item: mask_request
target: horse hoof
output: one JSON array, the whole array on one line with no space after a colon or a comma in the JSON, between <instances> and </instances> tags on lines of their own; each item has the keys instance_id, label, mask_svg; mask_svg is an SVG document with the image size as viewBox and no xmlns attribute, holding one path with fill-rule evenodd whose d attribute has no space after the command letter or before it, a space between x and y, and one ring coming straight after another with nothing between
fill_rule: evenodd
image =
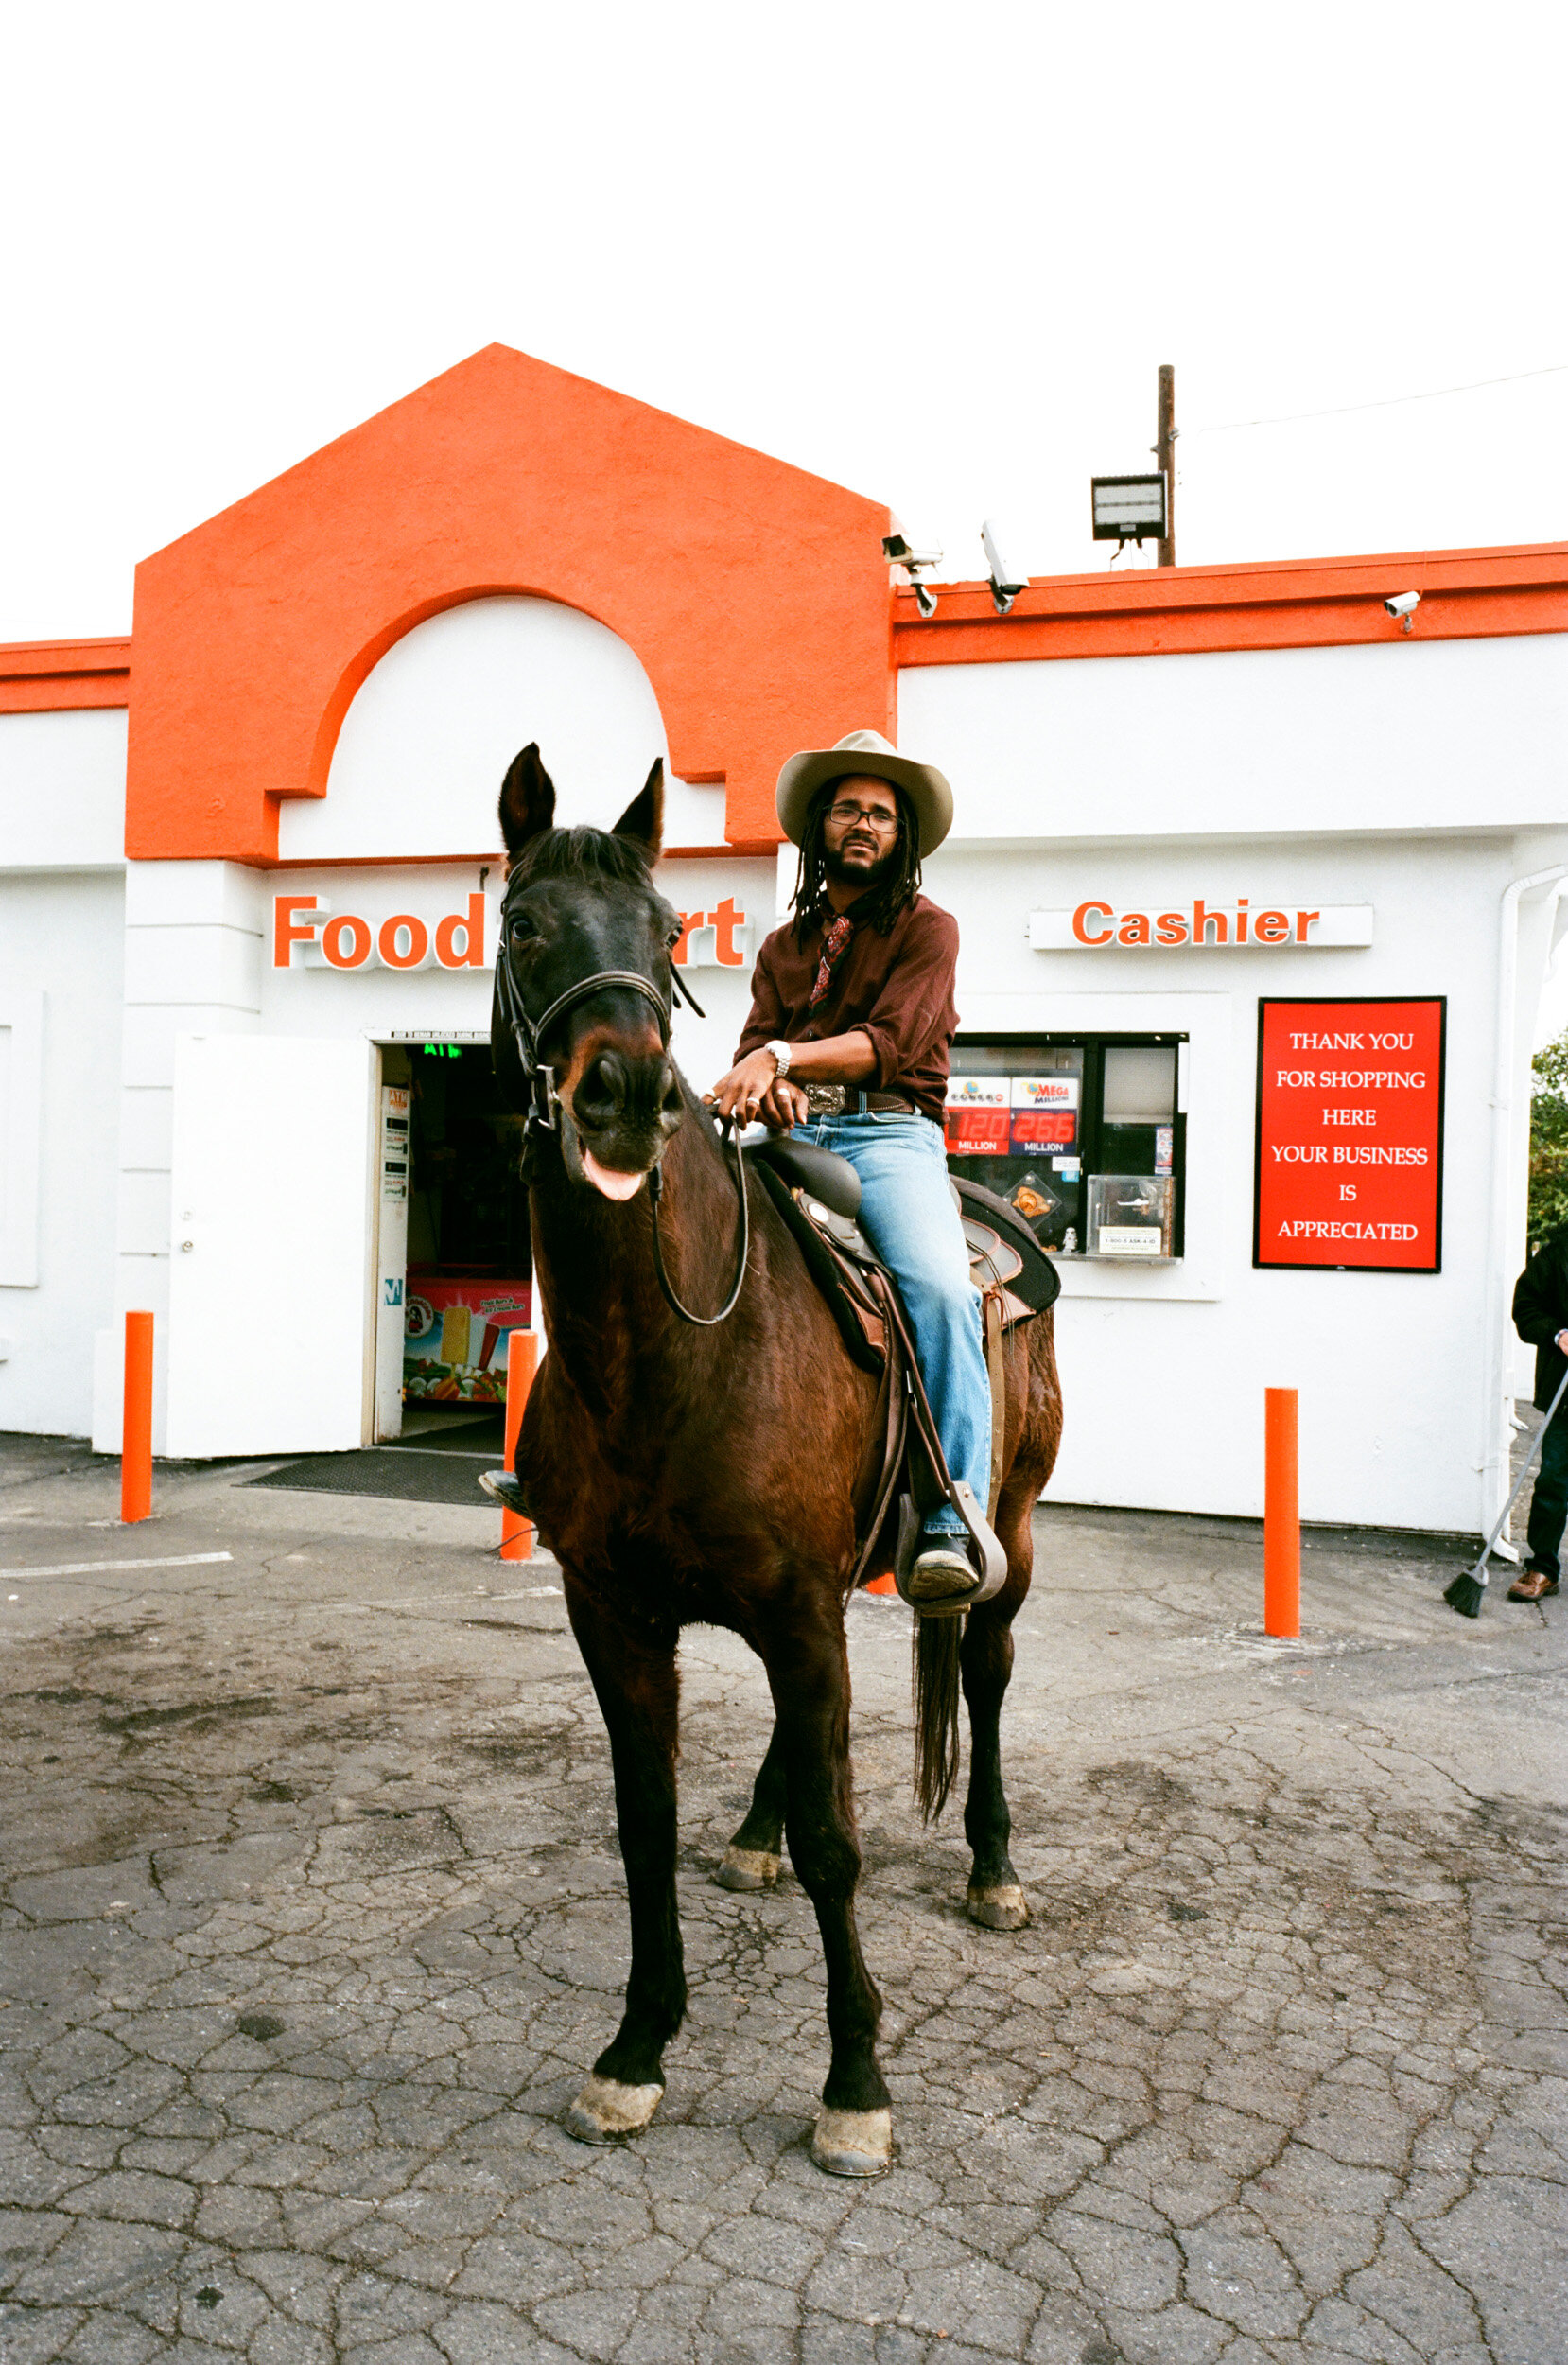
<instances>
[{"instance_id":1,"label":"horse hoof","mask_svg":"<svg viewBox=\"0 0 1568 2365\"><path fill-rule=\"evenodd\" d=\"M565 2130L578 2141L595 2145L622 2144L647 2128L666 2090L661 2083L628 2085L594 2075L590 2077L563 2118Z\"/></svg>"},{"instance_id":2,"label":"horse hoof","mask_svg":"<svg viewBox=\"0 0 1568 2365\"><path fill-rule=\"evenodd\" d=\"M981 1926L995 1930L1014 1930L1025 1926L1029 1919L1029 1910L1020 1885L1011 1883L986 1888L970 1885L966 1898L968 1918Z\"/></svg>"},{"instance_id":3,"label":"horse hoof","mask_svg":"<svg viewBox=\"0 0 1568 2365\"><path fill-rule=\"evenodd\" d=\"M727 1847L721 1866L715 1877L718 1884L736 1892L754 1892L772 1888L776 1884L781 1864L780 1855L770 1851L740 1848L732 1843Z\"/></svg>"},{"instance_id":4,"label":"horse hoof","mask_svg":"<svg viewBox=\"0 0 1568 2365\"><path fill-rule=\"evenodd\" d=\"M869 2111L823 2110L813 2133L810 2157L818 2167L836 2176L860 2178L880 2176L891 2167L893 2154L891 2111L885 2108Z\"/></svg>"}]
</instances>

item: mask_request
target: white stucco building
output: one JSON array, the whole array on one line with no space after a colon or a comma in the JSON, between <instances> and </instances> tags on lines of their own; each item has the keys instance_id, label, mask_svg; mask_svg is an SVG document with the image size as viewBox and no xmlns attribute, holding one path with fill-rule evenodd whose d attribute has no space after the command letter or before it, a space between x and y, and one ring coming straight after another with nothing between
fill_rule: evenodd
<instances>
[{"instance_id":1,"label":"white stucco building","mask_svg":"<svg viewBox=\"0 0 1568 2365\"><path fill-rule=\"evenodd\" d=\"M351 1447L397 1428L407 1390L447 1403L480 1396L527 1289L526 1231L486 1079L500 773L520 744L539 740L568 818L611 822L661 752L673 771L662 888L692 922L686 949L709 1016L677 1019L675 1052L698 1085L726 1065L744 1014L750 955L789 899L770 795L784 756L870 724L950 774L958 818L926 882L962 923L958 1047L975 1171L1019 1197L1058 1255L1066 1434L1052 1494L1061 1499L1255 1515L1262 1506L1262 1389L1298 1387L1306 1518L1478 1532L1499 1502L1516 1362L1506 1305L1524 1244L1529 1042L1568 868L1568 549L1457 552L1037 582L1001 618L983 586L947 590L929 623L886 578L875 504L494 347L146 563L130 641L0 650L0 1428L118 1440L118 1321L130 1305L157 1315L156 1450L182 1457ZM1259 1032L1277 1004L1304 1005L1300 1041L1360 1033L1407 1050L1334 1052L1290 1117ZM785 601L753 556L758 516L802 555ZM1144 1220L1096 1221L1096 1176L1131 1177ZM1420 590L1408 632L1383 603Z\"/></svg>"}]
</instances>

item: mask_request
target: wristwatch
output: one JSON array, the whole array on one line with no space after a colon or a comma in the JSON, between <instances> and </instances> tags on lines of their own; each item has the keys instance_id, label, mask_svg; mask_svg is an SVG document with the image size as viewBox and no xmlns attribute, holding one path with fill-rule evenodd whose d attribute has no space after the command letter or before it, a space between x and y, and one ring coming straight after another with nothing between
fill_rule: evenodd
<instances>
[{"instance_id":1,"label":"wristwatch","mask_svg":"<svg viewBox=\"0 0 1568 2365\"><path fill-rule=\"evenodd\" d=\"M792 1046L781 1039L769 1041L763 1047L775 1058L776 1077L781 1078L787 1076L792 1061Z\"/></svg>"}]
</instances>

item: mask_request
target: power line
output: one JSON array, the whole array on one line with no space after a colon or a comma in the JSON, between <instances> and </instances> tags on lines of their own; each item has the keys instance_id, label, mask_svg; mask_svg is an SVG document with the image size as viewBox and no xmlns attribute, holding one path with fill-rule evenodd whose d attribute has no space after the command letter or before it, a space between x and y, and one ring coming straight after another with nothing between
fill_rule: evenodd
<instances>
[{"instance_id":1,"label":"power line","mask_svg":"<svg viewBox=\"0 0 1568 2365\"><path fill-rule=\"evenodd\" d=\"M1568 374L1568 362L1517 374L1398 396L1303 412L1275 415L1210 425L1182 430L1182 439L1279 424L1295 423L1447 397L1468 392L1513 384L1553 375Z\"/></svg>"}]
</instances>

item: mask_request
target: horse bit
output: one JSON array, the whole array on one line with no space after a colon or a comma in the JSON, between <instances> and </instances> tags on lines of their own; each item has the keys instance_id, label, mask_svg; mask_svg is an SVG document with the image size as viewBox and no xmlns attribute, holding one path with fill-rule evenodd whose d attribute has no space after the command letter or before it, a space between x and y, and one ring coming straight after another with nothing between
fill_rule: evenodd
<instances>
[{"instance_id":1,"label":"horse bit","mask_svg":"<svg viewBox=\"0 0 1568 2365\"><path fill-rule=\"evenodd\" d=\"M658 1014L662 1050L669 1050L674 998L679 997L696 1015L706 1016L671 962L671 998L668 1002L650 978L631 971L601 971L577 982L557 996L536 1022L529 1017L511 967L509 947L503 933L496 966L497 995L504 1022L511 1029L530 1096L525 1140L530 1147L546 1135L560 1140L556 1113L562 1106L552 1065L540 1060L539 1047L549 1027L569 1009L598 991L613 989L634 991L651 1004ZM716 1327L733 1312L743 1284L749 1253L749 1208L739 1130L728 1117L721 1125L733 1154L740 1210L739 1251L734 1284L721 1311L707 1318L692 1312L677 1297L667 1276L658 1225L663 1188L661 1163L655 1163L649 1173L653 1260L659 1288L672 1312L690 1326Z\"/></svg>"}]
</instances>

